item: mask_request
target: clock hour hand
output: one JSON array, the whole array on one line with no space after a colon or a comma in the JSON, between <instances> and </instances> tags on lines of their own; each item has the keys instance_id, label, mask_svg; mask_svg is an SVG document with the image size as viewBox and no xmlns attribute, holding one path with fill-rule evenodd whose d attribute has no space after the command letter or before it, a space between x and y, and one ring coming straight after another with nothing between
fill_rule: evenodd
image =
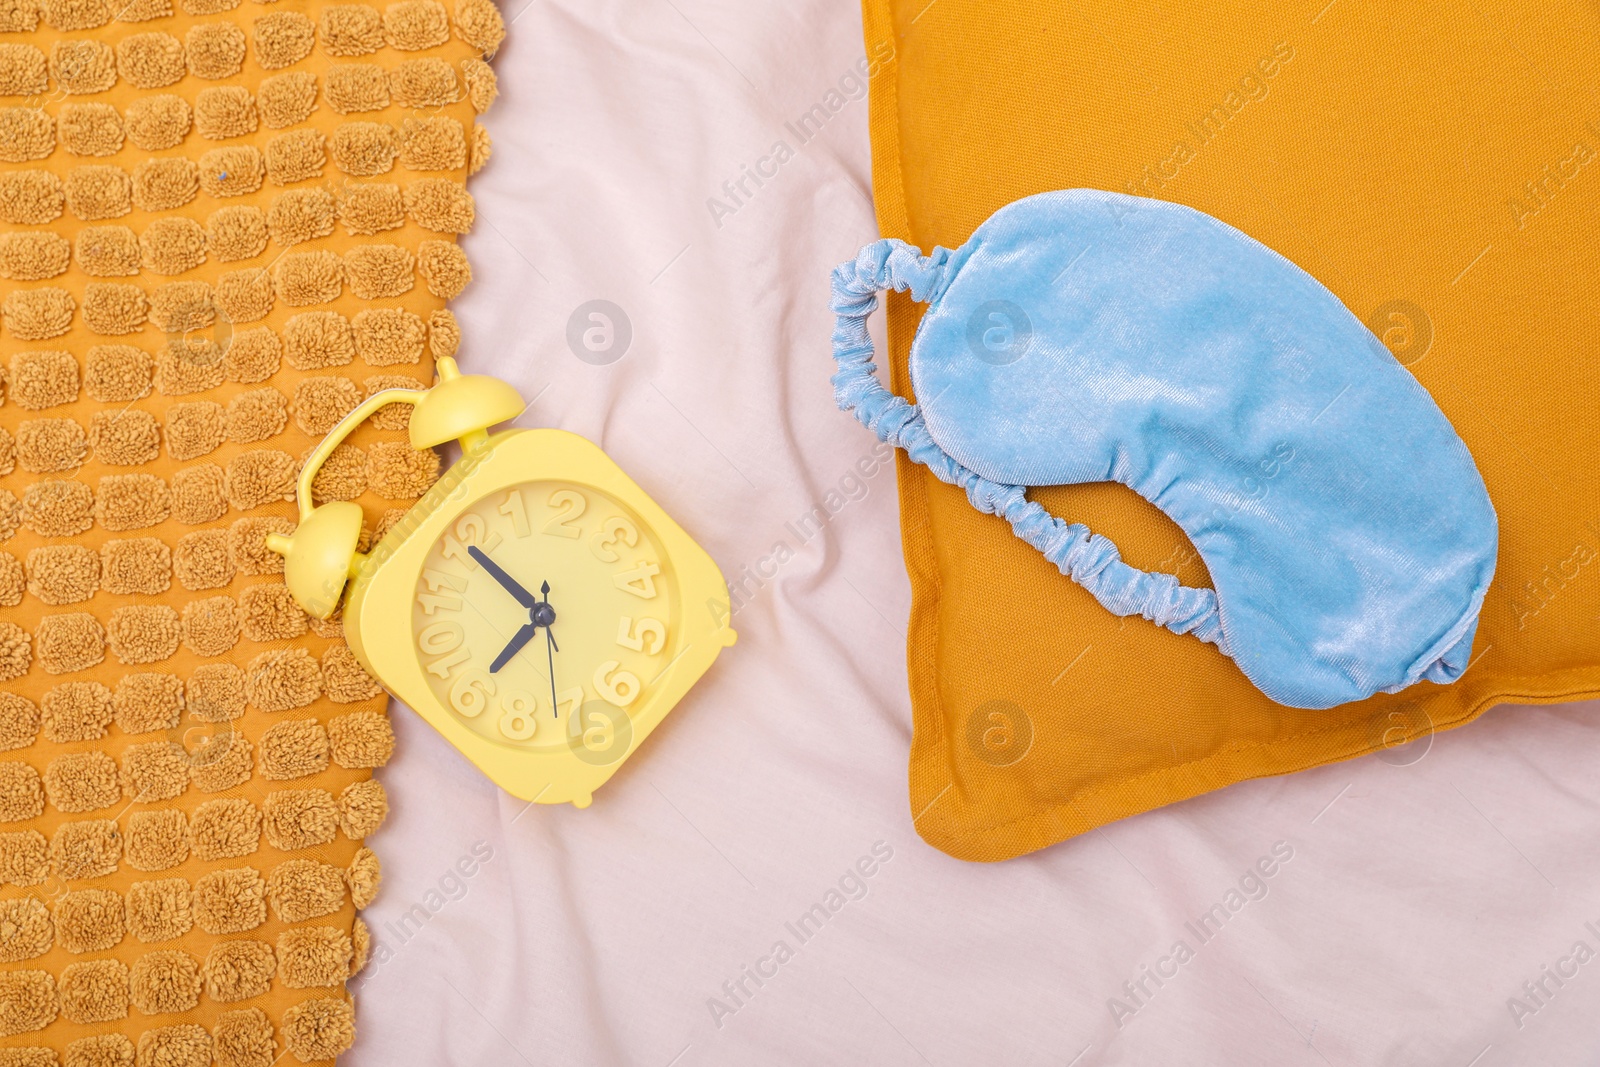
<instances>
[{"instance_id":1,"label":"clock hour hand","mask_svg":"<svg viewBox=\"0 0 1600 1067\"><path fill-rule=\"evenodd\" d=\"M531 622L518 630L513 636L511 640L497 656L491 664L489 670L491 674L499 671L535 636L539 627L538 623Z\"/></svg>"},{"instance_id":2,"label":"clock hour hand","mask_svg":"<svg viewBox=\"0 0 1600 1067\"><path fill-rule=\"evenodd\" d=\"M474 545L468 547L468 553L480 565L525 608L533 610L538 603L537 599L487 556L484 552Z\"/></svg>"}]
</instances>

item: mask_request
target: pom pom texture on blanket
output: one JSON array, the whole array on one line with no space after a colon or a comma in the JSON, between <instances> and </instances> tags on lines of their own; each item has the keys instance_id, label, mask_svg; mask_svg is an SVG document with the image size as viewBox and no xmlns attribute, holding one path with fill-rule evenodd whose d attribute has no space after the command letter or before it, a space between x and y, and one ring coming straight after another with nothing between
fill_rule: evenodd
<instances>
[{"instance_id":1,"label":"pom pom texture on blanket","mask_svg":"<svg viewBox=\"0 0 1600 1067\"><path fill-rule=\"evenodd\" d=\"M462 334L445 305L471 278L456 240L474 221L466 177L487 159L488 141L474 118L496 95L487 61L505 30L490 0L267 4L240 0L18 0L0 8L0 788L0 1067L69 1064L256 1065L330 1062L354 1041L355 1016L345 981L362 968L373 942L358 915L379 885L377 858L362 842L384 821L389 797L372 775L394 748L383 695L345 646L338 621L310 620L289 597L266 535L292 531L298 465L326 428L373 390L429 383L433 356L453 354ZM410 450L403 419L385 410L338 451L313 486L318 499L358 500L367 511L367 540L380 535L437 476L439 456Z\"/></svg>"}]
</instances>

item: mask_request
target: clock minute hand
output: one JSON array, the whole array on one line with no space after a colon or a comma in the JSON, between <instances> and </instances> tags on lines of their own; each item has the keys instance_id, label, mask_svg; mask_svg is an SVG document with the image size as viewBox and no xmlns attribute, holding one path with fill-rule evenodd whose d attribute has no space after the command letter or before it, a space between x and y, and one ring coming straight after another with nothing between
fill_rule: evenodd
<instances>
[{"instance_id":1,"label":"clock minute hand","mask_svg":"<svg viewBox=\"0 0 1600 1067\"><path fill-rule=\"evenodd\" d=\"M538 602L536 598L494 562L482 551L476 545L468 547L468 553L478 563L525 608L532 610Z\"/></svg>"}]
</instances>

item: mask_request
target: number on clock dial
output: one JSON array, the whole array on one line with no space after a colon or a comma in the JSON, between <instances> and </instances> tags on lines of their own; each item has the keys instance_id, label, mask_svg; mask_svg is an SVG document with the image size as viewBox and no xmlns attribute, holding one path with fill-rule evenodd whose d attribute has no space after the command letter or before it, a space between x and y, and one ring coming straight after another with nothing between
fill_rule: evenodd
<instances>
[{"instance_id":1,"label":"number on clock dial","mask_svg":"<svg viewBox=\"0 0 1600 1067\"><path fill-rule=\"evenodd\" d=\"M633 569L613 574L613 582L620 589L642 599L653 599L656 594L654 576L660 573L659 565L646 560Z\"/></svg>"},{"instance_id":2,"label":"number on clock dial","mask_svg":"<svg viewBox=\"0 0 1600 1067\"><path fill-rule=\"evenodd\" d=\"M634 618L624 615L619 621L616 643L623 647L653 655L659 653L665 645L666 635L666 628L663 623L656 619L648 617Z\"/></svg>"},{"instance_id":3,"label":"number on clock dial","mask_svg":"<svg viewBox=\"0 0 1600 1067\"><path fill-rule=\"evenodd\" d=\"M507 493L506 498L497 509L499 513L508 517L512 524L514 536L518 538L527 537L529 530L528 518L523 493L516 488Z\"/></svg>"},{"instance_id":4,"label":"number on clock dial","mask_svg":"<svg viewBox=\"0 0 1600 1067\"><path fill-rule=\"evenodd\" d=\"M571 539L581 538L582 530L575 522L587 510L587 499L579 492L572 490L558 490L549 497L550 506L561 509L543 528L544 533Z\"/></svg>"},{"instance_id":5,"label":"number on clock dial","mask_svg":"<svg viewBox=\"0 0 1600 1067\"><path fill-rule=\"evenodd\" d=\"M464 645L464 633L460 624L453 621L440 621L427 626L417 634L417 645L420 653L440 657L425 665L428 673L447 680L452 670L470 659L470 653Z\"/></svg>"},{"instance_id":6,"label":"number on clock dial","mask_svg":"<svg viewBox=\"0 0 1600 1067\"><path fill-rule=\"evenodd\" d=\"M538 730L537 700L533 695L524 691L512 691L501 700L498 728L505 737L517 741L529 740Z\"/></svg>"},{"instance_id":7,"label":"number on clock dial","mask_svg":"<svg viewBox=\"0 0 1600 1067\"><path fill-rule=\"evenodd\" d=\"M592 680L595 689L602 699L617 707L625 707L636 701L642 686L637 676L628 671L620 669L620 662L616 660L606 660L595 669Z\"/></svg>"},{"instance_id":8,"label":"number on clock dial","mask_svg":"<svg viewBox=\"0 0 1600 1067\"><path fill-rule=\"evenodd\" d=\"M476 570L478 565L471 557L467 550L469 546L474 546L491 555L502 542L501 536L489 529L487 521L483 516L469 512L461 517L455 525L453 535L447 534L440 543L440 552L445 558L459 563L469 570Z\"/></svg>"},{"instance_id":9,"label":"number on clock dial","mask_svg":"<svg viewBox=\"0 0 1600 1067\"><path fill-rule=\"evenodd\" d=\"M595 556L604 562L617 562L620 558L614 547L620 543L630 548L636 546L638 538L638 531L631 522L619 516L614 516L602 522L602 528L591 541L591 548Z\"/></svg>"},{"instance_id":10,"label":"number on clock dial","mask_svg":"<svg viewBox=\"0 0 1600 1067\"><path fill-rule=\"evenodd\" d=\"M464 718L475 719L492 707L499 732L509 740L524 741L533 737L537 731L539 706L536 698L524 690L511 690L497 696L497 684L491 674L478 668L469 668L459 674L450 688L449 697L452 708Z\"/></svg>"}]
</instances>

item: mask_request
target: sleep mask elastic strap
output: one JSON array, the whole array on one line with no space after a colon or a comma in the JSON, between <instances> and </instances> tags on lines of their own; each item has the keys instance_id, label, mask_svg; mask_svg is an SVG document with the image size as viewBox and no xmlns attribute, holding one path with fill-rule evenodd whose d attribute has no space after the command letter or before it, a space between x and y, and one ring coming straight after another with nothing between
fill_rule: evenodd
<instances>
[{"instance_id":1,"label":"sleep mask elastic strap","mask_svg":"<svg viewBox=\"0 0 1600 1067\"><path fill-rule=\"evenodd\" d=\"M916 302L929 303L942 289L950 250L938 246L927 258L905 242L885 238L865 245L855 258L832 271L830 307L838 318L832 339L839 370L832 378L836 403L884 441L901 448L945 482L963 489L976 509L1006 518L1018 537L1039 550L1061 572L1089 591L1106 609L1119 616L1140 615L1177 633L1189 633L1231 655L1223 634L1214 590L1182 586L1174 575L1143 572L1123 562L1115 544L1078 523L1068 524L1026 498L1025 487L998 483L982 477L947 455L929 435L919 408L888 391L877 378L867 320L878 304L878 290L908 291Z\"/></svg>"}]
</instances>

